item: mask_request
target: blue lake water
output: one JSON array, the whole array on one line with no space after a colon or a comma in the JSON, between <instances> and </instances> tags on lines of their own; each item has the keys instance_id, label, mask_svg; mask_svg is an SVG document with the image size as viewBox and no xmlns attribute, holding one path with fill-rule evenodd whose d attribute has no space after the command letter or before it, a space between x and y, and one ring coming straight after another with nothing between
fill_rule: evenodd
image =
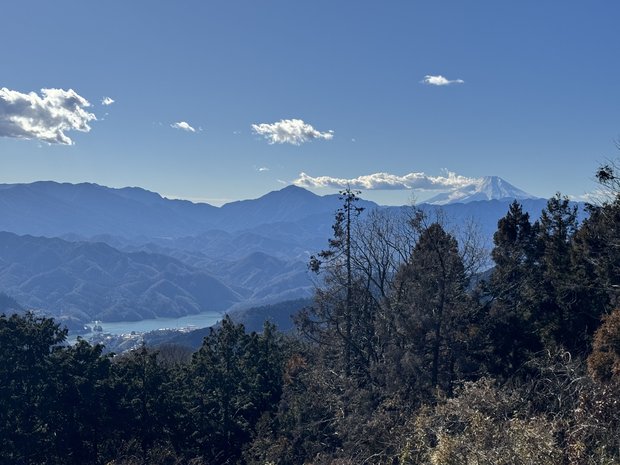
<instances>
[{"instance_id":1,"label":"blue lake water","mask_svg":"<svg viewBox=\"0 0 620 465\"><path fill-rule=\"evenodd\" d=\"M162 329L179 329L189 327L202 328L212 326L223 318L223 313L211 311L177 318L165 318L149 319L132 322L111 322L99 321L103 333L108 333L116 335L127 334L132 332L141 333ZM87 338L93 334L91 333L81 334L82 337ZM92 322L88 325L92 328L95 322ZM72 335L71 339L77 337Z\"/></svg>"}]
</instances>

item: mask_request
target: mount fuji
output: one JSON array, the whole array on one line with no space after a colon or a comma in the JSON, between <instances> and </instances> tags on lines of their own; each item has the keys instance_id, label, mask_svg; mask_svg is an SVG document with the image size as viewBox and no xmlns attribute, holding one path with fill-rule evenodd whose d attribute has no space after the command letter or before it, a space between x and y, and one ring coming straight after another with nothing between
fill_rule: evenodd
<instances>
[{"instance_id":1,"label":"mount fuji","mask_svg":"<svg viewBox=\"0 0 620 465\"><path fill-rule=\"evenodd\" d=\"M498 176L486 176L481 178L476 182L449 192L439 194L427 200L425 203L433 205L445 205L459 203L467 203L475 201L488 200L500 200L509 198L518 200L531 199L538 198L514 186Z\"/></svg>"}]
</instances>

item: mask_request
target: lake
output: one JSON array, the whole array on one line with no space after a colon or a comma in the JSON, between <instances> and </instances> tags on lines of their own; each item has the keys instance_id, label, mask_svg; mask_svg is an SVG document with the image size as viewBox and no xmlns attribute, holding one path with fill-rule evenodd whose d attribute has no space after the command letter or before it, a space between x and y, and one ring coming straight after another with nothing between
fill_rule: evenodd
<instances>
[{"instance_id":1,"label":"lake","mask_svg":"<svg viewBox=\"0 0 620 465\"><path fill-rule=\"evenodd\" d=\"M147 319L139 321L123 322L111 322L99 321L98 323L102 328L102 332L117 335L124 334L128 334L132 332L143 333L160 329L179 329L191 326L197 329L212 326L224 317L222 312L211 311L177 318L167 318ZM85 340L89 338L94 334L91 332L80 334ZM78 334L72 335L68 339L76 339ZM96 322L92 322L87 325L92 328Z\"/></svg>"}]
</instances>

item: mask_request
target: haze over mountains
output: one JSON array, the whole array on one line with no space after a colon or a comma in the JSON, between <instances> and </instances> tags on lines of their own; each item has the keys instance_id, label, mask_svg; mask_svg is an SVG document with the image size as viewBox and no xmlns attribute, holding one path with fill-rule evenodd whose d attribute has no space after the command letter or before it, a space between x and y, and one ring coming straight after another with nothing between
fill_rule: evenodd
<instances>
[{"instance_id":1,"label":"haze over mountains","mask_svg":"<svg viewBox=\"0 0 620 465\"><path fill-rule=\"evenodd\" d=\"M180 316L210 310L224 311L234 305L261 305L311 296L313 283L306 265L310 255L324 248L331 233L335 210L342 205L337 195L320 196L299 187L290 186L255 199L229 203L221 207L163 198L159 194L135 187L118 189L92 184L62 184L54 182L37 182L30 184L0 184L0 232L0 269L0 290L14 297L25 307L41 309L75 326L94 319L110 321L135 320L164 316ZM488 177L472 188L430 200L443 206L423 204L419 207L431 212L441 207L450 222L457 225L473 219L477 224L488 243L512 199L521 199L525 209L536 219L547 202L543 199L536 199L498 177ZM379 208L396 214L406 207L383 207L362 199L359 205L367 212Z\"/></svg>"}]
</instances>

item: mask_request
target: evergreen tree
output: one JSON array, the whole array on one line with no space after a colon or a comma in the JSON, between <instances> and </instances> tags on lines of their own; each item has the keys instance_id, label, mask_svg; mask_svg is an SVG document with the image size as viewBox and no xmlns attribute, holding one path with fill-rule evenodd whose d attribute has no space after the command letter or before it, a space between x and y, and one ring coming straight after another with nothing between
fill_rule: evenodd
<instances>
[{"instance_id":1,"label":"evergreen tree","mask_svg":"<svg viewBox=\"0 0 620 465\"><path fill-rule=\"evenodd\" d=\"M114 444L127 455L139 455L144 463L148 463L150 452L156 448L166 448L175 445L173 440L177 437L175 412L180 408L174 402L175 397L171 392L178 387L172 384L173 379L171 370L157 362L157 352L148 349L144 344L140 347L120 356L115 359L111 376L112 387L116 402L111 405L116 425L114 433Z\"/></svg>"},{"instance_id":2,"label":"evergreen tree","mask_svg":"<svg viewBox=\"0 0 620 465\"><path fill-rule=\"evenodd\" d=\"M572 239L578 229L577 216L577 206L570 203L567 197L561 197L559 193L547 201L547 207L542 211L537 240L540 252L540 267L542 271L539 288L535 290L538 297L537 307L537 329L543 342L547 347L560 346L572 352L578 349L577 341L583 340L582 330L576 322L576 316L579 311L578 287L574 281L571 257Z\"/></svg>"},{"instance_id":3,"label":"evergreen tree","mask_svg":"<svg viewBox=\"0 0 620 465\"><path fill-rule=\"evenodd\" d=\"M519 203L515 200L510 206L506 216L498 220L498 228L493 237L494 247L491 254L495 264L485 290L489 297L486 330L489 336L491 348L488 361L491 372L497 374L510 375L523 366L532 354L541 349L541 344L535 333L535 288L540 281L539 256L535 238L539 227L538 223L531 224L528 213L523 211Z\"/></svg>"},{"instance_id":4,"label":"evergreen tree","mask_svg":"<svg viewBox=\"0 0 620 465\"><path fill-rule=\"evenodd\" d=\"M102 450L106 440L116 427L115 419L109 415L110 407L115 402L108 383L110 375L110 356L102 356L103 346L89 344L83 340L79 340L75 345L56 350L51 354L47 381L52 387L48 394L48 402L51 420L49 434L54 437L54 449L53 456L57 457L56 463L81 465L92 463L100 463Z\"/></svg>"},{"instance_id":5,"label":"evergreen tree","mask_svg":"<svg viewBox=\"0 0 620 465\"><path fill-rule=\"evenodd\" d=\"M228 316L223 319L220 328L212 331L193 358L188 371L188 405L191 415L191 441L196 444L198 454L210 463L229 463L240 455L244 444L251 439L255 425L264 412L274 408L280 397L283 356L282 347L272 327L267 325L262 335L245 332L243 325L235 325Z\"/></svg>"},{"instance_id":6,"label":"evergreen tree","mask_svg":"<svg viewBox=\"0 0 620 465\"><path fill-rule=\"evenodd\" d=\"M592 290L599 290L605 293L609 299L609 307L618 306L620 294L620 199L598 206L588 205L588 215L575 237L574 255L580 266L584 267L583 274Z\"/></svg>"},{"instance_id":7,"label":"evergreen tree","mask_svg":"<svg viewBox=\"0 0 620 465\"><path fill-rule=\"evenodd\" d=\"M336 212L335 221L332 227L334 235L329 240L329 248L318 253L318 256L311 256L309 266L311 270L318 273L322 267L328 267L330 272L329 280L341 288L345 294L344 302L340 305L336 305L333 312L330 316L337 327L337 334L342 338L343 346L343 364L346 375L351 375L353 351L360 346L355 342L356 336L354 332L354 320L358 319L359 313L354 302L354 276L352 250L352 239L353 221L364 209L356 206L360 192L347 189L340 192L340 200L344 203Z\"/></svg>"},{"instance_id":8,"label":"evergreen tree","mask_svg":"<svg viewBox=\"0 0 620 465\"><path fill-rule=\"evenodd\" d=\"M466 369L468 353L464 344L467 339L468 313L472 308L466 291L467 279L456 239L445 231L439 223L433 223L423 230L407 264L400 271L397 279L400 304L396 321L399 338L395 349L400 353L399 359L410 361L408 365L401 365L401 376L411 379L416 385L410 387L421 393L433 394L436 388L441 388L445 392L450 393L459 373Z\"/></svg>"},{"instance_id":9,"label":"evergreen tree","mask_svg":"<svg viewBox=\"0 0 620 465\"><path fill-rule=\"evenodd\" d=\"M58 387L49 378L52 351L56 350L65 340L67 332L51 319L37 316L28 312L24 317L15 314L9 317L0 314L0 436L2 444L0 448L0 461L6 463L38 464L47 462L52 457L55 445L52 429L55 422L53 403Z\"/></svg>"}]
</instances>

